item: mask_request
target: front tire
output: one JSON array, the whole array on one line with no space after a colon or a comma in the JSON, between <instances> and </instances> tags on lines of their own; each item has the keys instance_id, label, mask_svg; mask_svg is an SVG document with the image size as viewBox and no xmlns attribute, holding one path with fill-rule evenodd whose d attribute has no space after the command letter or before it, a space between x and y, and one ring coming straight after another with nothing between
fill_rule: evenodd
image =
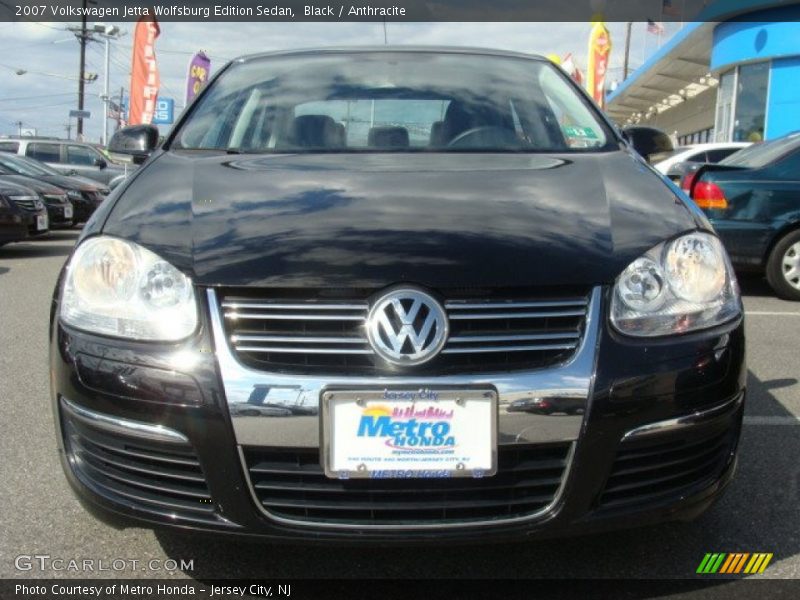
<instances>
[{"instance_id":1,"label":"front tire","mask_svg":"<svg viewBox=\"0 0 800 600\"><path fill-rule=\"evenodd\" d=\"M778 296L787 300L800 301L800 230L796 230L787 234L776 243L767 261L766 275L769 283Z\"/></svg>"}]
</instances>

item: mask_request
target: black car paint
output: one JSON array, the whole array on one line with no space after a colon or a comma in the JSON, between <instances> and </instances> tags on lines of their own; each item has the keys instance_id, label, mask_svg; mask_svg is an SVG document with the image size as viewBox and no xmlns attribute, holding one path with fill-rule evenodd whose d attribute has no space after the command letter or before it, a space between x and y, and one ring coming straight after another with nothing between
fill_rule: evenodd
<instances>
[{"instance_id":1,"label":"black car paint","mask_svg":"<svg viewBox=\"0 0 800 600\"><path fill-rule=\"evenodd\" d=\"M38 174L34 177L20 172L20 175L33 178L59 188L68 192L77 192L77 196L73 193L70 199L74 209L73 223L86 222L102 201L109 190L97 182L80 177L69 176L54 172L50 172ZM28 157L19 157L13 155L13 159L31 161L40 165L42 169L55 170L41 162ZM14 167L13 163L3 164L4 168L11 171Z\"/></svg>"},{"instance_id":2,"label":"black car paint","mask_svg":"<svg viewBox=\"0 0 800 600\"><path fill-rule=\"evenodd\" d=\"M432 287L454 287L481 284L500 287L543 281L552 286L610 282L628 264L652 246L683 231L707 226L704 219L675 196L639 159L626 152L560 155L432 154L245 156L177 151L157 155L113 207L103 232L141 243L185 271L200 285L305 287L354 286L377 288L401 281ZM537 261L530 260L532 247L536 249ZM625 171L624 181L613 174ZM651 218L656 209L661 218Z\"/></svg>"},{"instance_id":3,"label":"black car paint","mask_svg":"<svg viewBox=\"0 0 800 600\"><path fill-rule=\"evenodd\" d=\"M431 287L598 284L604 288L598 358L589 405L564 497L551 518L524 525L501 524L477 533L482 541L563 535L693 517L707 509L726 487L735 469L735 445L724 471L714 483L664 501L618 510L599 508L598 500L623 433L638 426L703 410L743 395L746 377L743 318L712 329L668 339L637 340L617 334L607 323L611 286L626 265L657 243L694 229L711 230L705 216L620 141L620 151L562 155L513 154L333 155L250 156L198 151L158 151L114 192L87 224L80 239L100 234L118 236L140 243L192 276L198 288L201 321L195 334L181 343L157 344L110 339L74 330L57 319L62 273L53 298L50 328L53 408L57 423L59 451L68 481L88 510L113 524L162 526L269 540L315 542L403 543L475 540L475 529L346 532L293 527L271 521L259 512L248 494L215 357L204 289L216 287L363 287L375 289L403 281ZM157 422L186 434L198 452L220 518L215 525L155 518L109 500L77 479L64 450L58 401L62 396L98 412L145 422ZM192 405L166 394L160 401L144 400L144 391L131 390L124 396L109 392L117 387L112 378L103 389L87 387L76 372L81 355L104 357L137 368L175 370L171 357L177 352L193 358L195 368L184 374L194 379L203 401ZM743 412L739 403L717 424L738 432Z\"/></svg>"},{"instance_id":4,"label":"black car paint","mask_svg":"<svg viewBox=\"0 0 800 600\"><path fill-rule=\"evenodd\" d=\"M3 199L3 204L0 208L0 245L12 242L22 241L29 238L46 234L49 230L37 230L37 217L48 213L45 207L40 210L32 211L18 206L10 197L17 196L36 194L30 187L24 186L9 179L0 177L0 195Z\"/></svg>"},{"instance_id":5,"label":"black car paint","mask_svg":"<svg viewBox=\"0 0 800 600\"><path fill-rule=\"evenodd\" d=\"M47 210L49 219L50 229L69 227L73 225L74 221L74 212L72 217L65 217L65 207L73 205L66 198L66 193L63 189L37 178L21 175L13 175L0 173L0 178L20 184L33 190L40 194Z\"/></svg>"}]
</instances>

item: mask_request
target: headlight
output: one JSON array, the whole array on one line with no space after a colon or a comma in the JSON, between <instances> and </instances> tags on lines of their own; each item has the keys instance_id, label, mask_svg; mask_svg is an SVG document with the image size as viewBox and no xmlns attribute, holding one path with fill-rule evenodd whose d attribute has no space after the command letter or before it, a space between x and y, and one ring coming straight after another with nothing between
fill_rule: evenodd
<instances>
[{"instance_id":1,"label":"headlight","mask_svg":"<svg viewBox=\"0 0 800 600\"><path fill-rule=\"evenodd\" d=\"M616 281L611 302L611 322L619 332L633 336L649 337L679 334L711 327L727 322L741 314L741 304L736 279L726 253L718 238L708 233L694 232L655 247L629 265Z\"/></svg>"},{"instance_id":2,"label":"headlight","mask_svg":"<svg viewBox=\"0 0 800 600\"><path fill-rule=\"evenodd\" d=\"M78 247L69 262L63 290L60 315L64 323L90 332L139 340L174 341L188 337L197 327L197 308L191 280L159 256L136 244L116 238L100 236L87 239Z\"/></svg>"},{"instance_id":3,"label":"headlight","mask_svg":"<svg viewBox=\"0 0 800 600\"><path fill-rule=\"evenodd\" d=\"M72 200L81 200L82 198L82 194L77 190L67 190L67 197Z\"/></svg>"}]
</instances>

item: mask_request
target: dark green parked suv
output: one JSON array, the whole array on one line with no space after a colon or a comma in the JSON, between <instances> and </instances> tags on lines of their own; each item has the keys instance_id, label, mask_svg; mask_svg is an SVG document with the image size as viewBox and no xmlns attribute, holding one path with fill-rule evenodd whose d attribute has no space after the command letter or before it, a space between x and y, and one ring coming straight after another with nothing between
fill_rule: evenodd
<instances>
[{"instance_id":1,"label":"dark green parked suv","mask_svg":"<svg viewBox=\"0 0 800 600\"><path fill-rule=\"evenodd\" d=\"M705 165L687 176L681 186L687 191L708 216L727 249L736 270L764 271L770 284L779 297L800 302L800 131L780 138L748 147L717 164Z\"/></svg>"}]
</instances>

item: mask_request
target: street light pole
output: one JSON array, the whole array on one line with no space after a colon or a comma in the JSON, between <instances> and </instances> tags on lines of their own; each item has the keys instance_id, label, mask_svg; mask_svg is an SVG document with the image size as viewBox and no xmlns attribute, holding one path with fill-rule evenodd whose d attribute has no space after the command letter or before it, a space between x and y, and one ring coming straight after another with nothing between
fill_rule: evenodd
<instances>
[{"instance_id":1,"label":"street light pole","mask_svg":"<svg viewBox=\"0 0 800 600\"><path fill-rule=\"evenodd\" d=\"M104 79L103 98L104 110L102 123L103 125L102 142L104 146L107 145L108 139L108 131L109 93L110 56L110 36L105 36L105 66Z\"/></svg>"},{"instance_id":2,"label":"street light pole","mask_svg":"<svg viewBox=\"0 0 800 600\"><path fill-rule=\"evenodd\" d=\"M93 32L101 36L104 40L104 82L102 98L104 111L102 119L103 127L102 142L105 146L108 141L108 117L110 102L110 42L119 38L122 34L117 26L104 25L100 23L94 23Z\"/></svg>"}]
</instances>

